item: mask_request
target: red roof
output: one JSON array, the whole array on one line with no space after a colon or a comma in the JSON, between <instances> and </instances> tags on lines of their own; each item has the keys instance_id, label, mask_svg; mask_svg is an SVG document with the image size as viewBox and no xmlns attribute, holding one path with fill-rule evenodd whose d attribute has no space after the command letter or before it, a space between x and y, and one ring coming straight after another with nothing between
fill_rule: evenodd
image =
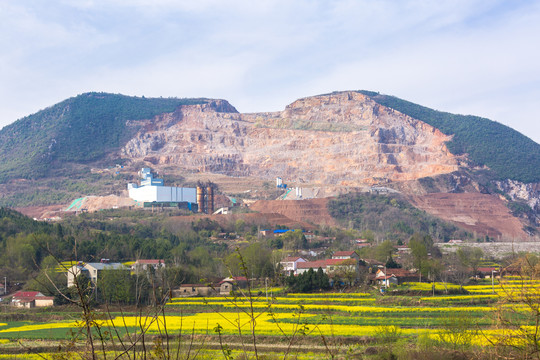
<instances>
[{"instance_id":1,"label":"red roof","mask_svg":"<svg viewBox=\"0 0 540 360\"><path fill-rule=\"evenodd\" d=\"M338 251L334 253L333 256L351 256L356 255L355 251Z\"/></svg>"},{"instance_id":2,"label":"red roof","mask_svg":"<svg viewBox=\"0 0 540 360\"><path fill-rule=\"evenodd\" d=\"M22 303L27 303L36 300L54 300L54 297L45 296L41 293L36 291L19 291L14 294L11 301L16 301Z\"/></svg>"},{"instance_id":3,"label":"red roof","mask_svg":"<svg viewBox=\"0 0 540 360\"><path fill-rule=\"evenodd\" d=\"M141 264L157 264L164 263L164 260L162 259L140 259L142 260L137 260L136 263Z\"/></svg>"},{"instance_id":4,"label":"red roof","mask_svg":"<svg viewBox=\"0 0 540 360\"><path fill-rule=\"evenodd\" d=\"M34 298L37 296L42 296L44 295L37 291L17 291L13 296L13 298L18 298L22 299L23 298Z\"/></svg>"},{"instance_id":5,"label":"red roof","mask_svg":"<svg viewBox=\"0 0 540 360\"><path fill-rule=\"evenodd\" d=\"M316 260L318 261L301 262L297 264L297 268L300 269L310 269L308 268L318 269L319 267L324 268L326 267L326 260Z\"/></svg>"},{"instance_id":6,"label":"red roof","mask_svg":"<svg viewBox=\"0 0 540 360\"><path fill-rule=\"evenodd\" d=\"M409 277L415 275L415 274L408 270L400 268L388 268L386 272L387 277L389 277L393 275L398 278L401 277ZM378 275L376 279L380 279L383 278L383 275ZM378 274L383 274L385 272L383 271L379 271Z\"/></svg>"},{"instance_id":7,"label":"red roof","mask_svg":"<svg viewBox=\"0 0 540 360\"><path fill-rule=\"evenodd\" d=\"M219 284L221 284L225 282L239 282L244 281L242 282L246 282L249 280L244 276L235 276L237 277L232 277L226 278L219 282Z\"/></svg>"}]
</instances>

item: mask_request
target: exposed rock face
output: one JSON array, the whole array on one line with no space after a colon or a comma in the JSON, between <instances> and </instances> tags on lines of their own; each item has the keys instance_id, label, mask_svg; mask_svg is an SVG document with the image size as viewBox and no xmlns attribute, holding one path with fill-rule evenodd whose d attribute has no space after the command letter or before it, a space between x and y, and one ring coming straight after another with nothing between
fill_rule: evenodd
<instances>
[{"instance_id":1,"label":"exposed rock face","mask_svg":"<svg viewBox=\"0 0 540 360\"><path fill-rule=\"evenodd\" d=\"M498 188L506 194L509 195L511 199L515 201L518 200L526 201L529 206L538 214L540 214L540 183L531 183L527 184L517 181L508 179L504 181L499 181L496 183Z\"/></svg>"},{"instance_id":2,"label":"exposed rock face","mask_svg":"<svg viewBox=\"0 0 540 360\"><path fill-rule=\"evenodd\" d=\"M345 92L336 94L311 97L295 101L282 112L270 113L240 114L226 101L216 100L209 104L184 106L173 113L161 115L150 121L143 122L142 130L121 149L121 156L132 159L149 161L155 165L173 165L192 171L220 173L232 176L253 176L270 179L279 176L296 183L307 183L356 186L386 181L402 181L448 173L457 170L458 161L447 149L444 144L450 138L431 126L373 102L369 97L353 92Z\"/></svg>"}]
</instances>

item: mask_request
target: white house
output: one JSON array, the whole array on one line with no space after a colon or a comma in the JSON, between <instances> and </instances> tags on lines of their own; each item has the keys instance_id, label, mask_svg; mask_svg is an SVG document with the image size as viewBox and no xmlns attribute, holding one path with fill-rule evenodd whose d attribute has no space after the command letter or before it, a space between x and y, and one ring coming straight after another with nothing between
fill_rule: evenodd
<instances>
[{"instance_id":1,"label":"white house","mask_svg":"<svg viewBox=\"0 0 540 360\"><path fill-rule=\"evenodd\" d=\"M306 260L300 257L288 257L279 262L282 268L282 271L287 275L295 274L299 263L304 263L307 261Z\"/></svg>"},{"instance_id":2,"label":"white house","mask_svg":"<svg viewBox=\"0 0 540 360\"><path fill-rule=\"evenodd\" d=\"M129 271L129 268L120 263L110 263L105 259L98 263L86 263L80 262L76 265L72 266L67 273L67 286L70 287L75 285L75 278L80 274L82 274L89 278L93 284L96 284L99 278L100 273L104 270L108 270Z\"/></svg>"}]
</instances>

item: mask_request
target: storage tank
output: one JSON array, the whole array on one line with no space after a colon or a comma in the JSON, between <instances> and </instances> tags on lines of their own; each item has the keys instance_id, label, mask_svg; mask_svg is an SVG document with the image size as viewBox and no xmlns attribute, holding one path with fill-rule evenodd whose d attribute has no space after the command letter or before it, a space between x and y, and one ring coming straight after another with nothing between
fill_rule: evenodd
<instances>
[{"instance_id":1,"label":"storage tank","mask_svg":"<svg viewBox=\"0 0 540 360\"><path fill-rule=\"evenodd\" d=\"M207 213L212 214L213 214L214 210L214 199L213 188L212 186L208 186L207 189L207 194L208 206Z\"/></svg>"},{"instance_id":2,"label":"storage tank","mask_svg":"<svg viewBox=\"0 0 540 360\"><path fill-rule=\"evenodd\" d=\"M198 212L201 213L205 212L204 199L204 191L203 187L197 186L197 196Z\"/></svg>"}]
</instances>

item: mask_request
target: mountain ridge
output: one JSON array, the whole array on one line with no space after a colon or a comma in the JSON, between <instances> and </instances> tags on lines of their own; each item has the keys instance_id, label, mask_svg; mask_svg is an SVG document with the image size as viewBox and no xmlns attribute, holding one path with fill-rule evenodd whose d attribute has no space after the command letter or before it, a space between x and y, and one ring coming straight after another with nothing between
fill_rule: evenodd
<instances>
[{"instance_id":1,"label":"mountain ridge","mask_svg":"<svg viewBox=\"0 0 540 360\"><path fill-rule=\"evenodd\" d=\"M527 185L504 177L504 172L496 172L498 165L504 169L504 157L488 156L488 161L496 161L491 171L474 156L474 152L498 145L492 141L486 143L485 136L492 128L482 133L479 141L464 135L473 123L473 131L489 120L438 112L400 99L365 91L346 91L297 99L282 111L241 114L225 100L201 98L197 99L150 99L103 93L85 93L22 119L0 131L0 205L20 206L60 204L87 195L121 194L127 182L136 181L136 171L142 167L153 167L175 184L191 184L208 176L221 175L232 179L252 179L260 185L280 176L292 186L304 187L309 196L330 196L373 186L393 189L412 196L438 192L466 192L489 193L507 202L514 215L530 222L532 233L538 221L540 198L537 184ZM514 131L511 137L504 130L496 136L503 139L518 137L517 144L524 142L529 145L524 149L515 148L508 155L515 168L528 170L511 177L536 180L540 174L528 154L535 154L540 146ZM443 131L434 124L438 122L470 122L465 126ZM468 152L453 150L448 147L457 138ZM266 184L267 200L272 192ZM115 163L124 170L114 170ZM495 155L501 154L500 145Z\"/></svg>"}]
</instances>

